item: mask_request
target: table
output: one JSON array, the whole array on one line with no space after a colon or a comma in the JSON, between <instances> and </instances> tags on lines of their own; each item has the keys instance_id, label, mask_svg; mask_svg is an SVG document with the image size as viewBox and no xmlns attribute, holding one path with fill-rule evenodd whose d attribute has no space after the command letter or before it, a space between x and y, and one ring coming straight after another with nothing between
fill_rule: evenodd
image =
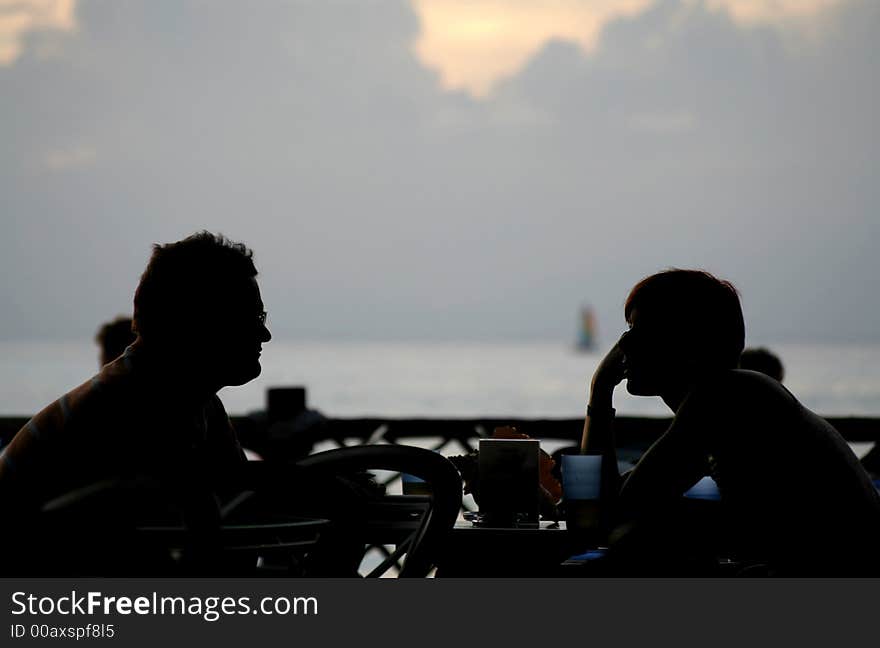
<instances>
[{"instance_id":1,"label":"table","mask_svg":"<svg viewBox=\"0 0 880 648\"><path fill-rule=\"evenodd\" d=\"M492 527L475 525L467 521L459 521L455 525L437 560L437 577L551 577L560 575L560 564L570 556L584 550L567 531L564 521L556 522L542 521L538 527Z\"/></svg>"}]
</instances>

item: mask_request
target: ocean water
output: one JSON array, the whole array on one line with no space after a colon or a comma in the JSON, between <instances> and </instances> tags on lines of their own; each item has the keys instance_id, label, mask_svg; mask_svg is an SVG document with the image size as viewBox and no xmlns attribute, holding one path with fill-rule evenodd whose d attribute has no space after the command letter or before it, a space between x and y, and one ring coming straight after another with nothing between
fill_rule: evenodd
<instances>
[{"instance_id":1,"label":"ocean water","mask_svg":"<svg viewBox=\"0 0 880 648\"><path fill-rule=\"evenodd\" d=\"M565 342L493 343L286 342L274 340L264 347L262 376L247 385L223 390L220 395L230 413L239 414L263 408L267 386L302 385L308 389L308 405L330 416L448 417L507 416L514 418L541 417L579 417L583 415L590 377L601 358L601 353L581 353ZM812 345L774 344L769 346L781 356L786 369L785 385L808 407L825 416L880 416L880 345ZM41 342L0 343L0 416L30 415L97 372L97 350L91 342ZM615 391L615 406L620 414L668 416L669 412L658 398L631 397L622 386Z\"/></svg>"}]
</instances>

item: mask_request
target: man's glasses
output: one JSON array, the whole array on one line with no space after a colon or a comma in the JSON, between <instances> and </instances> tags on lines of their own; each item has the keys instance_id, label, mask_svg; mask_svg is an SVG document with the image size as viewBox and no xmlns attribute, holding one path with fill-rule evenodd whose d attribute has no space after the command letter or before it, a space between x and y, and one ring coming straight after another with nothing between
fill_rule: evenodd
<instances>
[{"instance_id":1,"label":"man's glasses","mask_svg":"<svg viewBox=\"0 0 880 648\"><path fill-rule=\"evenodd\" d=\"M259 324L264 326L267 320L267 313L265 310L260 312L257 316L257 321L258 319Z\"/></svg>"}]
</instances>

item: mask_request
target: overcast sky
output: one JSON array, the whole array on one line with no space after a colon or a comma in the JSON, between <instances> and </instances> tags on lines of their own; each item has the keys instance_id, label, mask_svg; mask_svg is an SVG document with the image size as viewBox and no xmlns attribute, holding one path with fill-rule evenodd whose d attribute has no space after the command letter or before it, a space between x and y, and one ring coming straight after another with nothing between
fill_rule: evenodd
<instances>
[{"instance_id":1,"label":"overcast sky","mask_svg":"<svg viewBox=\"0 0 880 648\"><path fill-rule=\"evenodd\" d=\"M879 341L880 139L876 54L880 23L880 1L638 0L499 2L364 1L222 2L0 0L0 340L91 337L98 323L127 310L152 243L173 241L202 228L222 232L253 247L272 329L277 338L463 339L574 339L580 304L595 306L604 345L623 328L622 305L628 290L639 278L669 266L705 268L736 283L742 294L750 341Z\"/></svg>"}]
</instances>

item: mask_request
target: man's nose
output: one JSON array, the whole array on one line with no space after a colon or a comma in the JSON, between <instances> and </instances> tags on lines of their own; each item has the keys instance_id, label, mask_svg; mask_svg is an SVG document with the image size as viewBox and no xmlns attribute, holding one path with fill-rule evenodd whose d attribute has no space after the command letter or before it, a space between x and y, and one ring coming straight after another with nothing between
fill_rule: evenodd
<instances>
[{"instance_id":1,"label":"man's nose","mask_svg":"<svg viewBox=\"0 0 880 648\"><path fill-rule=\"evenodd\" d=\"M268 328L265 324L260 324L260 341L264 343L270 341L272 337L271 333Z\"/></svg>"}]
</instances>

